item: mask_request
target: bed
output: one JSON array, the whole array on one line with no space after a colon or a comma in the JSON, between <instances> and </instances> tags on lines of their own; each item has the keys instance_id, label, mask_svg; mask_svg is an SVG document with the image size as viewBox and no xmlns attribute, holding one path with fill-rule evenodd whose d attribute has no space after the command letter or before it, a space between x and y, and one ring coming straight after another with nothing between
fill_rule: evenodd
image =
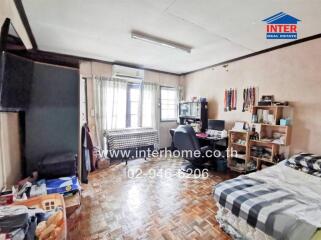
<instances>
[{"instance_id":1,"label":"bed","mask_svg":"<svg viewBox=\"0 0 321 240\"><path fill-rule=\"evenodd\" d=\"M321 178L312 174L321 171L316 170L307 174L307 170L313 164L301 161L305 167L299 169L300 161L296 159L292 163L288 160L283 161L276 165L247 175L243 175L233 179L225 181L214 186L214 197L217 203L218 209L216 218L222 228L231 235L233 239L250 239L261 240L284 239L298 240L311 239L321 239L321 196ZM318 169L321 165L321 157L320 164L314 164Z\"/></svg>"}]
</instances>

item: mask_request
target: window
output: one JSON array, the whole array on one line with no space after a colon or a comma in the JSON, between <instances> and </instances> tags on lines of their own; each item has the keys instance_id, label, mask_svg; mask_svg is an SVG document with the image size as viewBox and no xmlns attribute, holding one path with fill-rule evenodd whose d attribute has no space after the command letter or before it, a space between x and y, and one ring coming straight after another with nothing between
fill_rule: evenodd
<instances>
[{"instance_id":1,"label":"window","mask_svg":"<svg viewBox=\"0 0 321 240\"><path fill-rule=\"evenodd\" d=\"M80 107L80 119L81 127L84 123L88 123L88 119L87 104L87 79L85 78L81 78L80 83L80 104L79 109Z\"/></svg>"},{"instance_id":2,"label":"window","mask_svg":"<svg viewBox=\"0 0 321 240\"><path fill-rule=\"evenodd\" d=\"M160 90L160 94L161 102L160 100L161 106L161 121L176 121L177 119L177 89L172 87L161 87Z\"/></svg>"},{"instance_id":3,"label":"window","mask_svg":"<svg viewBox=\"0 0 321 240\"><path fill-rule=\"evenodd\" d=\"M140 110L140 97L141 91L140 84L128 84L127 101L126 127L137 127L140 125L139 120L140 120L139 116Z\"/></svg>"}]
</instances>

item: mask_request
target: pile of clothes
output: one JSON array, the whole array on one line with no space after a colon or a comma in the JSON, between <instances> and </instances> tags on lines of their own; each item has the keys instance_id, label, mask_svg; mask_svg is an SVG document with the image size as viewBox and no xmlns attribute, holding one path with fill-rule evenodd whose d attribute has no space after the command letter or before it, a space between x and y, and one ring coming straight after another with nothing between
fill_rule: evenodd
<instances>
[{"instance_id":1,"label":"pile of clothes","mask_svg":"<svg viewBox=\"0 0 321 240\"><path fill-rule=\"evenodd\" d=\"M49 212L45 212L45 211L39 208L27 208L26 206L12 205L7 206L0 206L0 239L21 240L33 240L37 238L40 239L60 239L63 233L63 225L64 217L63 210L59 208Z\"/></svg>"},{"instance_id":2,"label":"pile of clothes","mask_svg":"<svg viewBox=\"0 0 321 240\"><path fill-rule=\"evenodd\" d=\"M26 207L24 206L2 206L0 209L0 239L12 239L17 240L22 239L20 240L27 239L35 239L36 219L35 214Z\"/></svg>"}]
</instances>

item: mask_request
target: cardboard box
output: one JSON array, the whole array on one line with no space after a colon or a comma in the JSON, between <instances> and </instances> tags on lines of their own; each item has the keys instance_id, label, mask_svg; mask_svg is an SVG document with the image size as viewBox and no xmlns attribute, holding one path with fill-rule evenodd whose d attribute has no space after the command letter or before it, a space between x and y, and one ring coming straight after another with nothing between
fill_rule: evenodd
<instances>
[{"instance_id":1,"label":"cardboard box","mask_svg":"<svg viewBox=\"0 0 321 240\"><path fill-rule=\"evenodd\" d=\"M100 169L108 168L110 165L110 159L99 159L97 163L97 168Z\"/></svg>"}]
</instances>

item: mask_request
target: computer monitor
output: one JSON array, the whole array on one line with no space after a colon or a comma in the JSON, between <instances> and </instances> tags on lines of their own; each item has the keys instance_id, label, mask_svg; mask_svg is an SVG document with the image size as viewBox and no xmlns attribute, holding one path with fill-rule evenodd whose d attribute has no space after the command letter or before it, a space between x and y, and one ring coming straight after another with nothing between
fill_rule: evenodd
<instances>
[{"instance_id":1,"label":"computer monitor","mask_svg":"<svg viewBox=\"0 0 321 240\"><path fill-rule=\"evenodd\" d=\"M208 122L208 129L221 131L225 129L225 121L223 120L219 120L209 119Z\"/></svg>"}]
</instances>

